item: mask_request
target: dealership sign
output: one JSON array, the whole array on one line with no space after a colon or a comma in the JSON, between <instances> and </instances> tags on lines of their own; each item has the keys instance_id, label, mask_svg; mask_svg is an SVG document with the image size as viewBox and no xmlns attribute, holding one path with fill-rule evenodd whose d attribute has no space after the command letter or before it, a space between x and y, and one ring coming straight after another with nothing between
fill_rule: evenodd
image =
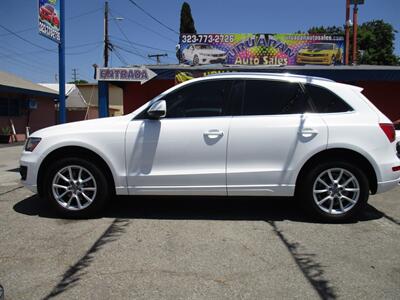
<instances>
[{"instance_id":1,"label":"dealership sign","mask_svg":"<svg viewBox=\"0 0 400 300\"><path fill-rule=\"evenodd\" d=\"M38 0L39 6L38 16L39 20L39 33L44 36L60 44L60 0Z\"/></svg>"},{"instance_id":2,"label":"dealership sign","mask_svg":"<svg viewBox=\"0 0 400 300\"><path fill-rule=\"evenodd\" d=\"M321 34L182 34L180 37L180 59L182 63L193 65L202 65L220 63L224 64L245 65L302 65L307 64L328 65L343 64L344 42L343 36L336 36Z\"/></svg>"},{"instance_id":3,"label":"dealership sign","mask_svg":"<svg viewBox=\"0 0 400 300\"><path fill-rule=\"evenodd\" d=\"M151 70L147 68L143 67L138 67L136 68L97 68L96 79L102 81L128 81L139 82L142 84L148 81L157 76L157 74Z\"/></svg>"}]
</instances>

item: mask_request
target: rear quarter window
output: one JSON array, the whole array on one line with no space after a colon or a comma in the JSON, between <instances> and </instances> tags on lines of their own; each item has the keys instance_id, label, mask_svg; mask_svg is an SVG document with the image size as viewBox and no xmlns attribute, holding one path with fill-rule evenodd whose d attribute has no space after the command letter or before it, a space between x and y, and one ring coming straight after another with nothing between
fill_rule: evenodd
<instances>
[{"instance_id":1,"label":"rear quarter window","mask_svg":"<svg viewBox=\"0 0 400 300\"><path fill-rule=\"evenodd\" d=\"M321 113L333 113L353 111L353 109L342 99L334 93L327 89L326 88L308 84L305 85L307 94L311 98L315 108L316 112Z\"/></svg>"}]
</instances>

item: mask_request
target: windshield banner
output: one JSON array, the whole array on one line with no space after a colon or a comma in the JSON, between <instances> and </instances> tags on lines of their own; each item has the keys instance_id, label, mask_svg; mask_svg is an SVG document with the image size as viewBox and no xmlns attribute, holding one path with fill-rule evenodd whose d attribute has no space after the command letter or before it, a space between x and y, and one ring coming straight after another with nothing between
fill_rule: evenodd
<instances>
[{"instance_id":1,"label":"windshield banner","mask_svg":"<svg viewBox=\"0 0 400 300\"><path fill-rule=\"evenodd\" d=\"M192 65L204 65L217 63L235 65L304 65L308 64L319 65L332 65L343 64L344 42L344 37L320 34L181 34L179 48L180 59L181 63Z\"/></svg>"},{"instance_id":2,"label":"windshield banner","mask_svg":"<svg viewBox=\"0 0 400 300\"><path fill-rule=\"evenodd\" d=\"M60 0L38 0L39 8L38 12L39 16L38 15L39 25L39 33L44 36L60 44L60 13L59 15L60 9Z\"/></svg>"}]
</instances>

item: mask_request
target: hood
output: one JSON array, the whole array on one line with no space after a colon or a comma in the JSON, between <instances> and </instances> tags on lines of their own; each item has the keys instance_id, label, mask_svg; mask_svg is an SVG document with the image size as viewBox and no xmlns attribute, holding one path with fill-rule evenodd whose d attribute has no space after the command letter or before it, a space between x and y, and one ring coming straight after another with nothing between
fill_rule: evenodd
<instances>
[{"instance_id":1,"label":"hood","mask_svg":"<svg viewBox=\"0 0 400 300\"><path fill-rule=\"evenodd\" d=\"M225 54L225 51L224 51L217 49L199 49L197 50L199 53L210 54Z\"/></svg>"},{"instance_id":2,"label":"hood","mask_svg":"<svg viewBox=\"0 0 400 300\"><path fill-rule=\"evenodd\" d=\"M300 53L317 54L329 54L333 52L334 51L333 49L327 50L312 49L308 49L304 48L306 49L302 49L298 52Z\"/></svg>"},{"instance_id":3,"label":"hood","mask_svg":"<svg viewBox=\"0 0 400 300\"><path fill-rule=\"evenodd\" d=\"M106 131L108 127L112 125L115 127L116 124L120 123L122 127L127 125L128 122L132 119L132 115L124 115L126 116L121 116L104 118L94 119L63 124L52 126L45 128L36 131L29 136L34 137L39 137L43 138L48 136L68 134L76 134L78 135L84 132L98 132L103 130Z\"/></svg>"}]
</instances>

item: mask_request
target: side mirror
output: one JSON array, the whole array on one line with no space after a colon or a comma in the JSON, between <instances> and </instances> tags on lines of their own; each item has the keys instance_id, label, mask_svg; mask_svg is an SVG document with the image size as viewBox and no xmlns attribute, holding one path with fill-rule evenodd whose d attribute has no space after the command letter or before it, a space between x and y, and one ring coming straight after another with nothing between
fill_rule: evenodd
<instances>
[{"instance_id":1,"label":"side mirror","mask_svg":"<svg viewBox=\"0 0 400 300\"><path fill-rule=\"evenodd\" d=\"M164 100L160 100L151 105L151 106L147 111L148 116L153 119L158 119L162 118L166 116L166 101Z\"/></svg>"}]
</instances>

